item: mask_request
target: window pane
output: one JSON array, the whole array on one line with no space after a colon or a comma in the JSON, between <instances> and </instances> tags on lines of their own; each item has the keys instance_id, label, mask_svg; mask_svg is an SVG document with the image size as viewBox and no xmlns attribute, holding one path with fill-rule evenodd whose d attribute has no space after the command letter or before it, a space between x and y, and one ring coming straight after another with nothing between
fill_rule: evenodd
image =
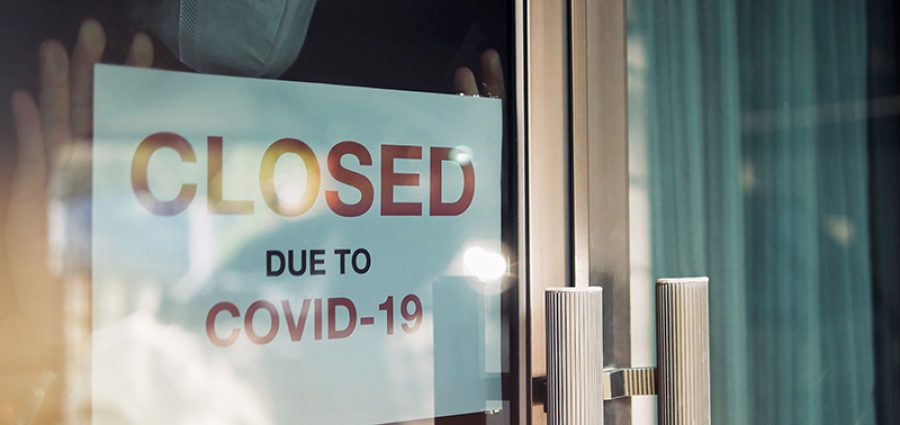
<instances>
[{"instance_id":1,"label":"window pane","mask_svg":"<svg viewBox=\"0 0 900 425\"><path fill-rule=\"evenodd\" d=\"M517 261L516 148L514 86L514 1L464 2L258 0L37 0L2 6L0 17L0 336L0 423L379 423L403 421L421 423L511 423L515 421L517 329L517 279L507 272Z\"/></svg>"},{"instance_id":2,"label":"window pane","mask_svg":"<svg viewBox=\"0 0 900 425\"><path fill-rule=\"evenodd\" d=\"M872 268L885 248L875 245L878 232L888 230L877 215L896 214L896 206L877 202L890 196L875 151L888 142L896 153L896 133L873 132L869 126L877 119L889 119L896 129L898 97L890 88L874 93L870 70L880 61L896 61L894 51L877 49L883 35L874 30L894 18L876 3L833 1L705 1L660 2L631 0L629 4L629 104L633 241L636 273L656 277L710 275L712 423L744 424L767 423L818 424L876 423L876 360L886 353L896 365L896 329L875 336L876 325L882 321L872 297L881 284ZM886 78L896 82L896 67ZM881 302L897 306L897 297Z\"/></svg>"}]
</instances>

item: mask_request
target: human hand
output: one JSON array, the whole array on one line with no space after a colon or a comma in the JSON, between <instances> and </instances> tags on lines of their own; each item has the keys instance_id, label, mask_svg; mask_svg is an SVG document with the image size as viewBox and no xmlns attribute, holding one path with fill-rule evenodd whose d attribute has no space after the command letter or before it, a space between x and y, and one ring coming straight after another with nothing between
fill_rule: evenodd
<instances>
[{"instance_id":1,"label":"human hand","mask_svg":"<svg viewBox=\"0 0 900 425\"><path fill-rule=\"evenodd\" d=\"M58 275L50 270L48 250L48 210L50 190L64 192L59 195L69 195L87 190L90 177L90 142L92 134L93 67L102 59L107 39L98 21L87 20L82 25L70 58L64 46L57 40L44 41L39 49L39 105L28 92L18 91L12 95L11 101L18 148L18 154L7 218L7 239L10 271L18 306L27 323L46 324L49 318L59 323L59 302L61 289L57 283ZM134 38L125 64L135 66L151 66L153 59L152 43L146 34L139 33ZM43 332L34 332L39 341L49 342Z\"/></svg>"},{"instance_id":2,"label":"human hand","mask_svg":"<svg viewBox=\"0 0 900 425\"><path fill-rule=\"evenodd\" d=\"M501 59L497 51L490 48L484 52L480 58L482 81L480 87L476 80L474 74L468 67L461 67L454 73L454 88L456 92L462 95L473 96L481 96L497 98L504 98L505 93L504 80Z\"/></svg>"},{"instance_id":3,"label":"human hand","mask_svg":"<svg viewBox=\"0 0 900 425\"><path fill-rule=\"evenodd\" d=\"M25 91L17 91L10 97L17 142L17 159L10 195L6 226L6 238L8 261L8 277L13 293L13 308L0 323L0 358L9 359L13 364L27 361L35 370L16 371L29 375L50 371L59 376L63 357L64 289L60 267L54 267L49 244L49 218L53 200L64 199L86 193L90 182L90 143L92 135L93 87L93 66L101 61L106 47L106 37L100 23L89 19L81 25L71 56L58 40L47 40L39 47L39 91L37 99ZM126 60L126 65L148 67L153 63L153 45L147 34L138 33L132 41Z\"/></svg>"}]
</instances>

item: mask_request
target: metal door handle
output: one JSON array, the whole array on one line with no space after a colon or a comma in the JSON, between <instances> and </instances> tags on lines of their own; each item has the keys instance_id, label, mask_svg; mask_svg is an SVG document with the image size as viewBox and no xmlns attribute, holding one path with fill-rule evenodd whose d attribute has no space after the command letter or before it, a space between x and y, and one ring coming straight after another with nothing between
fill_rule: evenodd
<instances>
[{"instance_id":1,"label":"metal door handle","mask_svg":"<svg viewBox=\"0 0 900 425\"><path fill-rule=\"evenodd\" d=\"M603 390L600 377L603 371L602 316L602 290L598 287L576 288L552 288L546 290L547 362L547 409L549 425L581 424L588 425L603 425Z\"/></svg>"},{"instance_id":2,"label":"metal door handle","mask_svg":"<svg viewBox=\"0 0 900 425\"><path fill-rule=\"evenodd\" d=\"M708 277L657 279L657 352L658 368L602 369L602 292L598 287L580 288L553 288L546 291L547 358L547 397L548 425L603 425L603 401L623 397L658 394L658 416L660 425L710 425Z\"/></svg>"},{"instance_id":3,"label":"metal door handle","mask_svg":"<svg viewBox=\"0 0 900 425\"><path fill-rule=\"evenodd\" d=\"M657 279L657 357L659 381L658 390L658 416L660 425L710 425L709 331L708 306L708 277L695 278Z\"/></svg>"}]
</instances>

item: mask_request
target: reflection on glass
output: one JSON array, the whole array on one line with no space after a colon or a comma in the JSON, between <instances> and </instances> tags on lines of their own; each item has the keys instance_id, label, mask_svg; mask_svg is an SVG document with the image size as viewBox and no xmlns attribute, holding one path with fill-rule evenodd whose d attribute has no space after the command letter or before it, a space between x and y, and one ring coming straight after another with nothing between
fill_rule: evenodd
<instances>
[{"instance_id":1,"label":"reflection on glass","mask_svg":"<svg viewBox=\"0 0 900 425\"><path fill-rule=\"evenodd\" d=\"M0 423L370 423L453 415L509 410L501 392L501 374L508 371L508 332L501 328L501 280L507 280L501 231L503 197L507 133L502 99L510 55L510 5L505 2L414 5L291 0L280 3L195 1L62 2L37 0L30 11L11 10L0 23L24 22L21 40L2 39L22 66L0 76L0 95L13 101L0 109L0 133L5 153L18 153L0 192L6 214L0 320ZM321 87L301 96L285 96L285 87L258 82L262 91L192 73L182 90L173 86L162 71L132 74L109 92L112 73L104 74L100 62L147 68L483 96L426 95L424 104L389 99L415 94L357 89L350 98ZM322 250L330 266L367 278L354 281L333 270L331 285L309 284L324 267ZM461 260L472 245L484 247L475 267L488 283L476 282ZM167 135L138 156L136 142L161 131ZM386 223L363 222L382 211L393 211ZM456 221L462 213L478 211L471 224ZM464 356L455 356L460 345L474 349ZM508 412L493 417L508 424ZM346 345L337 350L314 343ZM312 348L297 351L300 340Z\"/></svg>"},{"instance_id":2,"label":"reflection on glass","mask_svg":"<svg viewBox=\"0 0 900 425\"><path fill-rule=\"evenodd\" d=\"M480 247L473 247L466 250L464 256L465 263L468 270L481 281L490 281L499 279L507 272L507 264L500 253L488 251Z\"/></svg>"}]
</instances>

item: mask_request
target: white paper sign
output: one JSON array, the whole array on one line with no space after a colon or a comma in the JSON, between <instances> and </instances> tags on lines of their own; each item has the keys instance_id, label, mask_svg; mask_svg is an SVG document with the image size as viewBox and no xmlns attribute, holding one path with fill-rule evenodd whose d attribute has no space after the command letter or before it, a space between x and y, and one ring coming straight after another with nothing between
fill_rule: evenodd
<instances>
[{"instance_id":1,"label":"white paper sign","mask_svg":"<svg viewBox=\"0 0 900 425\"><path fill-rule=\"evenodd\" d=\"M167 424L373 424L497 409L500 398L500 277L507 269L501 253L501 103L490 99L98 66L95 72L93 171L93 331L92 398L94 423Z\"/></svg>"}]
</instances>

